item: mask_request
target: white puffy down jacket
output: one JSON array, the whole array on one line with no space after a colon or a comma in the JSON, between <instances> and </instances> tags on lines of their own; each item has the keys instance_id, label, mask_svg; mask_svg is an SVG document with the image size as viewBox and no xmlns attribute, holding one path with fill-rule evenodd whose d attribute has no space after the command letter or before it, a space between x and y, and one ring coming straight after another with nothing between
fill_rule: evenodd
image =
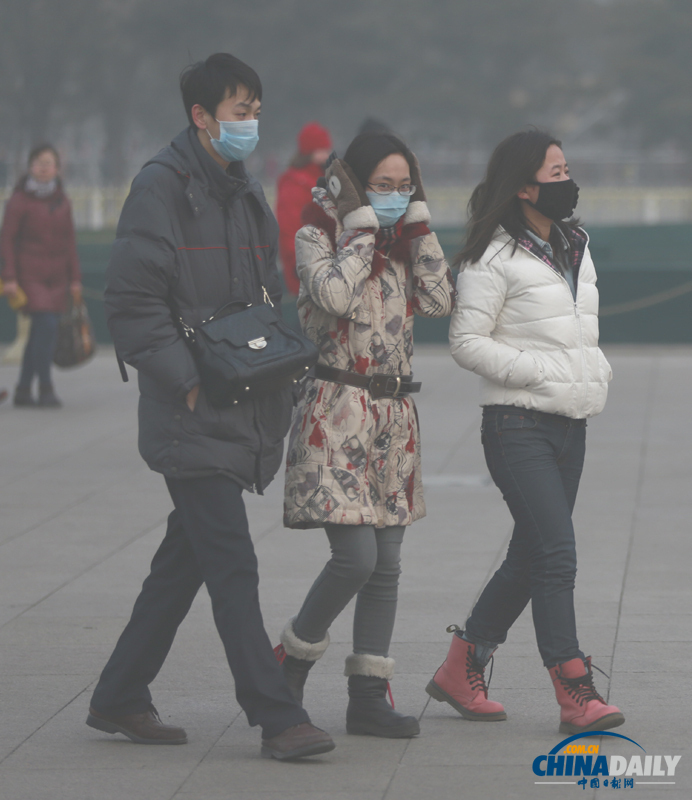
<instances>
[{"instance_id":1,"label":"white puffy down jacket","mask_svg":"<svg viewBox=\"0 0 692 800\"><path fill-rule=\"evenodd\" d=\"M466 266L459 274L457 303L452 315L449 338L452 355L459 365L482 376L481 405L511 405L577 418L587 418L600 413L604 407L612 371L598 344L598 294L595 269L587 245L579 268L576 302L565 278L520 244L513 255L514 241L500 227L480 261Z\"/></svg>"}]
</instances>

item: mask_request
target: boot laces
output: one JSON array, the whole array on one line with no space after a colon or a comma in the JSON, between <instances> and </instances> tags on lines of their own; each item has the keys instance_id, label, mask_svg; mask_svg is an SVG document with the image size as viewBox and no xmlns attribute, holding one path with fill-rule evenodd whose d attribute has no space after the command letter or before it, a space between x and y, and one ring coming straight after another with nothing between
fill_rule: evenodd
<instances>
[{"instance_id":1,"label":"boot laces","mask_svg":"<svg viewBox=\"0 0 692 800\"><path fill-rule=\"evenodd\" d=\"M387 691L392 709L394 710L395 709L395 705L393 695L391 688L391 685L389 681L387 681Z\"/></svg>"},{"instance_id":2,"label":"boot laces","mask_svg":"<svg viewBox=\"0 0 692 800\"><path fill-rule=\"evenodd\" d=\"M594 680L590 662L587 666L587 673L583 676L571 679L560 676L560 680L567 691L577 702L581 706L592 700L598 700L605 705L605 701L595 688L593 681ZM598 671L607 676L605 672L599 668L595 667Z\"/></svg>"},{"instance_id":3,"label":"boot laces","mask_svg":"<svg viewBox=\"0 0 692 800\"><path fill-rule=\"evenodd\" d=\"M485 667L480 664L474 657L470 647L467 651L466 662L466 672L469 683L473 689L483 691L487 700L489 686L491 681L494 663L494 656L490 657L490 673L487 684L484 677L484 673Z\"/></svg>"}]
</instances>

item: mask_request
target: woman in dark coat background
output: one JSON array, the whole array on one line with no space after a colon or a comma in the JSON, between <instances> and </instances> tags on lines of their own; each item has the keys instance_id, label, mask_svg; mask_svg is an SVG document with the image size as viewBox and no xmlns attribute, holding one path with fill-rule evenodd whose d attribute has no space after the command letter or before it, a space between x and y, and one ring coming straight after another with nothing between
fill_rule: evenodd
<instances>
[{"instance_id":1,"label":"woman in dark coat background","mask_svg":"<svg viewBox=\"0 0 692 800\"><path fill-rule=\"evenodd\" d=\"M0 240L0 252L5 293L12 297L20 286L28 298L23 310L32 317L31 332L25 349L20 376L14 395L14 406L60 407L61 403L54 393L51 377L51 367L57 332L59 315L67 309L68 290L76 301L81 300L81 279L70 203L63 190L59 176L60 165L58 152L48 144L34 148L30 154L27 175L20 179L6 207ZM32 383L37 376L39 385L38 402L32 396Z\"/></svg>"}]
</instances>

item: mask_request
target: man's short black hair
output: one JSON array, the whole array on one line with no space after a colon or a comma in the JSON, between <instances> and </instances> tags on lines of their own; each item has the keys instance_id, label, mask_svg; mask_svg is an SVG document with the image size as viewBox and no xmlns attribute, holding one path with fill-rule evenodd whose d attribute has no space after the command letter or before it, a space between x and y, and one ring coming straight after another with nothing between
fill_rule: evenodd
<instances>
[{"instance_id":1,"label":"man's short black hair","mask_svg":"<svg viewBox=\"0 0 692 800\"><path fill-rule=\"evenodd\" d=\"M186 67L180 76L180 87L184 105L190 124L193 124L191 108L197 103L215 117L217 107L226 97L235 95L241 85L248 89L250 102L262 98L262 86L259 76L251 67L229 53L215 53L206 59Z\"/></svg>"}]
</instances>

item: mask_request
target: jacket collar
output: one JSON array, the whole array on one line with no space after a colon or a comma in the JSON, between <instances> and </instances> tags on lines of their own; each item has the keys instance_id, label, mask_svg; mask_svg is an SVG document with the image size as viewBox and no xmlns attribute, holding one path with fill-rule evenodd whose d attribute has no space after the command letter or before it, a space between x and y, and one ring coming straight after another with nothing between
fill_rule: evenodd
<instances>
[{"instance_id":1,"label":"jacket collar","mask_svg":"<svg viewBox=\"0 0 692 800\"><path fill-rule=\"evenodd\" d=\"M266 217L271 217L272 213L264 197L261 187L257 181L247 170L243 162L233 162L225 172L206 151L199 141L195 127L190 126L174 138L170 145L162 150L146 164L157 163L173 169L186 181L185 196L193 215L198 216L204 211L211 200L229 205L247 193L253 194Z\"/></svg>"},{"instance_id":2,"label":"jacket collar","mask_svg":"<svg viewBox=\"0 0 692 800\"><path fill-rule=\"evenodd\" d=\"M589 240L588 234L580 227L570 229L571 247L571 267L576 275L582 262ZM534 256L554 270L558 271L546 253L535 240L527 234L517 240L517 244L524 250ZM503 246L512 245L515 241L501 225L497 228L494 239L503 242Z\"/></svg>"}]
</instances>

